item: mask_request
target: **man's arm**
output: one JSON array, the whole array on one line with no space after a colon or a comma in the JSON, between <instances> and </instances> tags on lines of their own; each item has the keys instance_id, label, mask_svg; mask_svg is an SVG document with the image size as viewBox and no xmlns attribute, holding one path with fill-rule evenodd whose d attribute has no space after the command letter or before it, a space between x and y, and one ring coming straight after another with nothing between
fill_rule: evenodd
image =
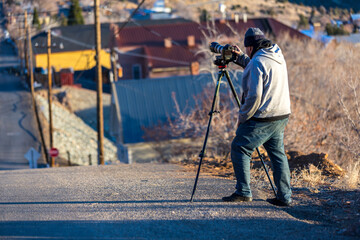
<instances>
[{"instance_id":1,"label":"man's arm","mask_svg":"<svg viewBox=\"0 0 360 240\"><path fill-rule=\"evenodd\" d=\"M234 45L233 47L234 49L232 52L236 54L236 58L233 62L238 65L239 65L244 68L245 68L250 61L250 57L244 53L242 51L238 46Z\"/></svg>"},{"instance_id":2,"label":"man's arm","mask_svg":"<svg viewBox=\"0 0 360 240\"><path fill-rule=\"evenodd\" d=\"M243 123L252 117L256 112L259 108L261 103L261 99L263 94L263 78L264 73L262 67L257 64L254 64L250 70L249 74L246 79L247 83L247 88L249 89L245 98L244 102L245 103L241 105L239 112L239 118L238 122L239 124Z\"/></svg>"}]
</instances>

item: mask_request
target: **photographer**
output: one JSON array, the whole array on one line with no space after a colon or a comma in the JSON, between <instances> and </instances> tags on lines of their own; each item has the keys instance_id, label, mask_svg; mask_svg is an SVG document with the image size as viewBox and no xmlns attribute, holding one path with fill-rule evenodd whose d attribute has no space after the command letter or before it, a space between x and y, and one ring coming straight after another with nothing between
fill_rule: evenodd
<instances>
[{"instance_id":1,"label":"photographer","mask_svg":"<svg viewBox=\"0 0 360 240\"><path fill-rule=\"evenodd\" d=\"M237 181L236 192L227 197L223 197L223 201L230 202L241 201L252 201L252 195L250 187L250 164L251 156L255 149L262 144L266 150L272 163L274 180L278 190L277 194L277 198L266 200L270 203L279 206L289 206L291 202L290 175L288 160L285 154L283 140L284 134L284 130L291 112L286 63L279 46L266 39L262 31L257 28L249 28L245 34L244 45L246 49L246 54L243 53L238 46L234 46L233 52L236 56L234 62L244 68L242 83L241 107L239 113L238 124L236 134L231 146L231 157Z\"/></svg>"}]
</instances>

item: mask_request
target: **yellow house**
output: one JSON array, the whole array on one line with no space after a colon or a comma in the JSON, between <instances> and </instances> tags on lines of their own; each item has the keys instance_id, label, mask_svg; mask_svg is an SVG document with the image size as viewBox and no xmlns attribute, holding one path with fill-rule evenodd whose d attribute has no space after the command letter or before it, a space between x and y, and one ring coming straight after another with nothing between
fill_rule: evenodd
<instances>
[{"instance_id":1,"label":"yellow house","mask_svg":"<svg viewBox=\"0 0 360 240\"><path fill-rule=\"evenodd\" d=\"M55 68L56 72L66 68L71 68L75 71L83 71L92 69L96 66L95 53L95 36L94 25L77 25L73 26L68 26L56 27L51 29L51 66ZM34 67L47 69L47 32L42 32L32 37L32 41L34 57L35 62ZM102 49L100 53L101 60L101 64L104 68L111 69L111 62L109 48L109 40L110 33L109 28L109 24L102 24L101 29L101 44Z\"/></svg>"},{"instance_id":2,"label":"yellow house","mask_svg":"<svg viewBox=\"0 0 360 240\"><path fill-rule=\"evenodd\" d=\"M95 50L90 49L86 50L75 51L63 52L56 52L51 54L51 65L58 71L65 68L71 68L75 71L80 71L87 70L91 69L96 66L95 55ZM35 63L36 67L46 69L47 67L47 53L41 53L39 54L35 54ZM111 67L110 53L104 50L101 50L101 65L109 70Z\"/></svg>"}]
</instances>

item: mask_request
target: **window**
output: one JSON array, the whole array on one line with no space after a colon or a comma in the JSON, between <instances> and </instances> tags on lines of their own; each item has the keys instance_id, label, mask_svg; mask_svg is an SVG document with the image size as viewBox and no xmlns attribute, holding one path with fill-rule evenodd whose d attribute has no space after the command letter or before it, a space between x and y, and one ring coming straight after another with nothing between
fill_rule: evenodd
<instances>
[{"instance_id":1,"label":"window","mask_svg":"<svg viewBox=\"0 0 360 240\"><path fill-rule=\"evenodd\" d=\"M141 65L140 64L136 64L132 66L132 73L133 79L141 79L142 77L141 69Z\"/></svg>"}]
</instances>

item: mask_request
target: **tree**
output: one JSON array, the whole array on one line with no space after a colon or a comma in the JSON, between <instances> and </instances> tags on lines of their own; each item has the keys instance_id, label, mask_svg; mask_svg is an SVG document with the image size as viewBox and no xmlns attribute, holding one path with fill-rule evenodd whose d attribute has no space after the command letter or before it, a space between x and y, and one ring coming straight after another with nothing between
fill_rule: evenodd
<instances>
[{"instance_id":1,"label":"tree","mask_svg":"<svg viewBox=\"0 0 360 240\"><path fill-rule=\"evenodd\" d=\"M67 26L68 24L68 20L64 14L62 13L60 17L60 25L63 26Z\"/></svg>"},{"instance_id":2,"label":"tree","mask_svg":"<svg viewBox=\"0 0 360 240\"><path fill-rule=\"evenodd\" d=\"M38 12L36 7L35 9L34 7L33 18L32 24L35 25L39 26L40 24Z\"/></svg>"},{"instance_id":3,"label":"tree","mask_svg":"<svg viewBox=\"0 0 360 240\"><path fill-rule=\"evenodd\" d=\"M205 22L209 20L210 18L210 16L206 9L202 9L199 17L200 21L201 22Z\"/></svg>"},{"instance_id":4,"label":"tree","mask_svg":"<svg viewBox=\"0 0 360 240\"><path fill-rule=\"evenodd\" d=\"M305 15L299 14L299 18L300 18L298 25L299 30L300 28L307 29L309 27L309 23L308 19L304 16Z\"/></svg>"},{"instance_id":5,"label":"tree","mask_svg":"<svg viewBox=\"0 0 360 240\"><path fill-rule=\"evenodd\" d=\"M67 24L70 25L77 25L84 24L84 20L82 14L82 9L80 8L79 1L77 0L71 0L71 4L69 13L68 20Z\"/></svg>"},{"instance_id":6,"label":"tree","mask_svg":"<svg viewBox=\"0 0 360 240\"><path fill-rule=\"evenodd\" d=\"M316 12L316 8L314 6L311 11L310 19L311 19L315 16Z\"/></svg>"},{"instance_id":7,"label":"tree","mask_svg":"<svg viewBox=\"0 0 360 240\"><path fill-rule=\"evenodd\" d=\"M321 5L318 10L319 10L320 14L322 15L326 14L327 10L326 9L323 5Z\"/></svg>"},{"instance_id":8,"label":"tree","mask_svg":"<svg viewBox=\"0 0 360 240\"><path fill-rule=\"evenodd\" d=\"M349 35L349 33L344 29L342 25L339 27L335 25L327 24L325 28L326 31L329 36L338 35Z\"/></svg>"}]
</instances>

